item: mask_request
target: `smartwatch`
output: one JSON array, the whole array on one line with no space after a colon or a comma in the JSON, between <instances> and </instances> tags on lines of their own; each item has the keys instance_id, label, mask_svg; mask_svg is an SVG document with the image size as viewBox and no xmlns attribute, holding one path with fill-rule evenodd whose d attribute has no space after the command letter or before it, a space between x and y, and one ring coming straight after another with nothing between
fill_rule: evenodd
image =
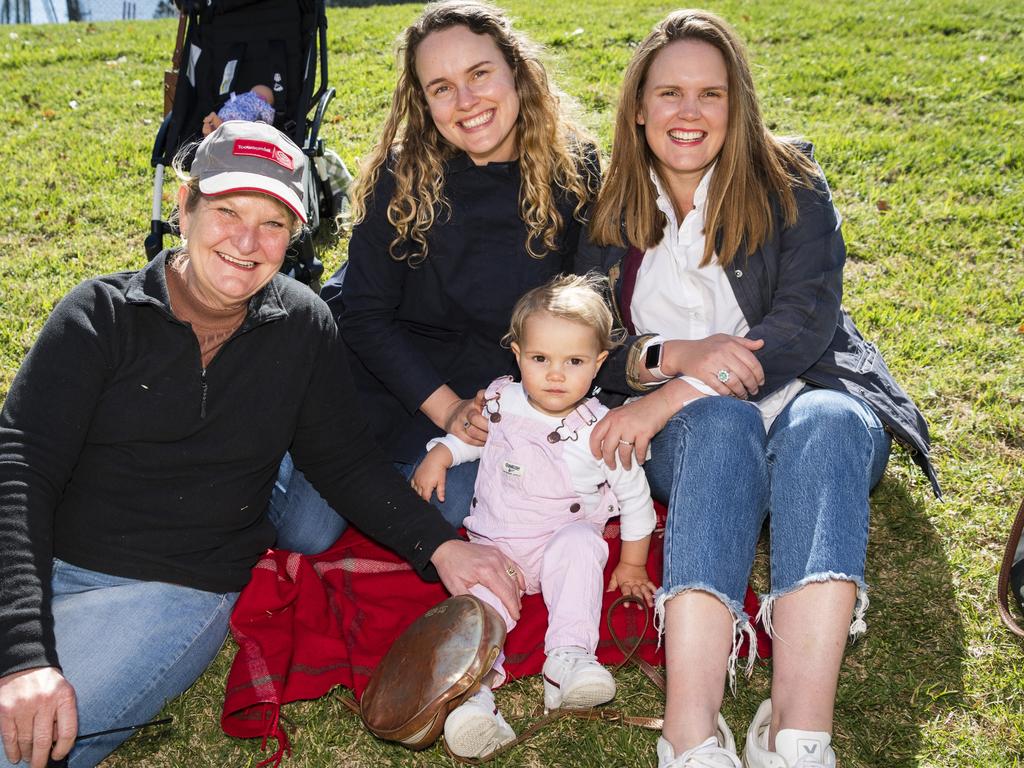
<instances>
[{"instance_id":1,"label":"smartwatch","mask_svg":"<svg viewBox=\"0 0 1024 768\"><path fill-rule=\"evenodd\" d=\"M645 359L644 364L647 370L659 381L666 381L672 378L664 373L661 369L662 356L663 352L663 343L658 342L648 346L645 352Z\"/></svg>"}]
</instances>

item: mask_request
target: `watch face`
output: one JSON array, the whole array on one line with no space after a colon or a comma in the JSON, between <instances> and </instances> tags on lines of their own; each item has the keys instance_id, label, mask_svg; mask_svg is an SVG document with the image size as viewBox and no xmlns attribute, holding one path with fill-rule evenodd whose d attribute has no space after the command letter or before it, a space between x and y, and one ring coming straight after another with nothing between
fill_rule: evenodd
<instances>
[{"instance_id":1,"label":"watch face","mask_svg":"<svg viewBox=\"0 0 1024 768\"><path fill-rule=\"evenodd\" d=\"M645 355L645 366L648 370L655 368L660 367L662 348L662 344L657 344L647 348Z\"/></svg>"}]
</instances>

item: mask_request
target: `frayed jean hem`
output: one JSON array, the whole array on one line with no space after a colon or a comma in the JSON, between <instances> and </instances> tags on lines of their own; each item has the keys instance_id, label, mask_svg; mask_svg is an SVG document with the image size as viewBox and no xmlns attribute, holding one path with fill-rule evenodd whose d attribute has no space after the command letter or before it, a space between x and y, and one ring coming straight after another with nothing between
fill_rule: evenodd
<instances>
[{"instance_id":1,"label":"frayed jean hem","mask_svg":"<svg viewBox=\"0 0 1024 768\"><path fill-rule=\"evenodd\" d=\"M658 647L660 648L664 634L665 606L668 601L684 592L699 591L704 592L716 598L726 606L733 618L732 645L728 661L728 674L730 690L735 696L736 688L736 669L739 652L744 636L747 640L749 649L745 673L749 679L757 658L757 640L755 630L742 604L703 582L669 588L660 587L655 594L654 625L658 635Z\"/></svg>"},{"instance_id":2,"label":"frayed jean hem","mask_svg":"<svg viewBox=\"0 0 1024 768\"><path fill-rule=\"evenodd\" d=\"M795 592L812 583L824 583L832 581L842 581L854 583L858 591L849 630L849 636L852 643L867 631L865 616L870 601L867 593L868 587L862 577L828 571L824 571L806 576L787 588L771 592L760 596L761 603L756 619L774 640L776 636L773 626L773 614L775 602L779 599Z\"/></svg>"}]
</instances>

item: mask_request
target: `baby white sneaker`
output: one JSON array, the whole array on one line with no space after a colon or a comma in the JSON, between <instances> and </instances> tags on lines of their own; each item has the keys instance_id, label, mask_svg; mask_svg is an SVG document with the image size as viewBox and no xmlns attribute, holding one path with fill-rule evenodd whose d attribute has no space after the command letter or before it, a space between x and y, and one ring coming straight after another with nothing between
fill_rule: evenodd
<instances>
[{"instance_id":1,"label":"baby white sneaker","mask_svg":"<svg viewBox=\"0 0 1024 768\"><path fill-rule=\"evenodd\" d=\"M492 691L486 686L481 686L479 691L448 714L444 726L444 736L446 745L452 753L461 757L480 757L515 739L515 734L497 709Z\"/></svg>"},{"instance_id":2,"label":"baby white sneaker","mask_svg":"<svg viewBox=\"0 0 1024 768\"><path fill-rule=\"evenodd\" d=\"M805 731L794 729L783 729L775 735L775 752L768 749L769 735L772 713L771 702L769 698L761 703L747 733L743 761L744 768L836 768L836 756L830 745L831 735L826 732Z\"/></svg>"},{"instance_id":3,"label":"baby white sneaker","mask_svg":"<svg viewBox=\"0 0 1024 768\"><path fill-rule=\"evenodd\" d=\"M610 672L597 661L596 656L577 646L564 646L551 650L543 666L544 698L545 708L550 711L561 707L576 708L588 708L610 701L616 694L616 684Z\"/></svg>"},{"instance_id":4,"label":"baby white sneaker","mask_svg":"<svg viewBox=\"0 0 1024 768\"><path fill-rule=\"evenodd\" d=\"M676 755L671 744L661 736L657 741L658 768L742 768L736 751L734 737L723 717L719 713L717 724L717 733L699 745Z\"/></svg>"}]
</instances>

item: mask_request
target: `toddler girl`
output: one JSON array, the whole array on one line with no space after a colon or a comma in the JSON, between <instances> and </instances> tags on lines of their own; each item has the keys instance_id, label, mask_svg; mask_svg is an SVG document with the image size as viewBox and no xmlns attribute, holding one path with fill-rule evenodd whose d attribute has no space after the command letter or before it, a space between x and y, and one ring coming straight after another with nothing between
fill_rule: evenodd
<instances>
[{"instance_id":1,"label":"toddler girl","mask_svg":"<svg viewBox=\"0 0 1024 768\"><path fill-rule=\"evenodd\" d=\"M484 448L470 446L450 434L428 443L428 452L410 481L417 492L428 502L434 490L443 502L445 470L454 465L477 459L481 460L469 516L464 523L471 540L498 546L517 566L508 570L513 581L522 573L526 594L542 593L549 612L543 672L545 708L590 707L613 699L616 689L612 676L596 659L604 570L609 552L601 532L610 516L621 516L622 555L607 587L651 601L654 588L644 569L655 515L646 478L640 467L610 469L590 453L589 436L594 424L609 411L594 398L586 399L596 372L614 345L611 314L598 288L602 277L561 277L524 295L515 306L507 336L521 373L521 384L502 376L486 389L484 410L490 428ZM451 752L464 757L478 757L516 737L496 708L491 690L505 680L501 654L478 693L450 713L445 724L445 740ZM510 631L516 623L491 591L478 584L470 590L500 613Z\"/></svg>"}]
</instances>

